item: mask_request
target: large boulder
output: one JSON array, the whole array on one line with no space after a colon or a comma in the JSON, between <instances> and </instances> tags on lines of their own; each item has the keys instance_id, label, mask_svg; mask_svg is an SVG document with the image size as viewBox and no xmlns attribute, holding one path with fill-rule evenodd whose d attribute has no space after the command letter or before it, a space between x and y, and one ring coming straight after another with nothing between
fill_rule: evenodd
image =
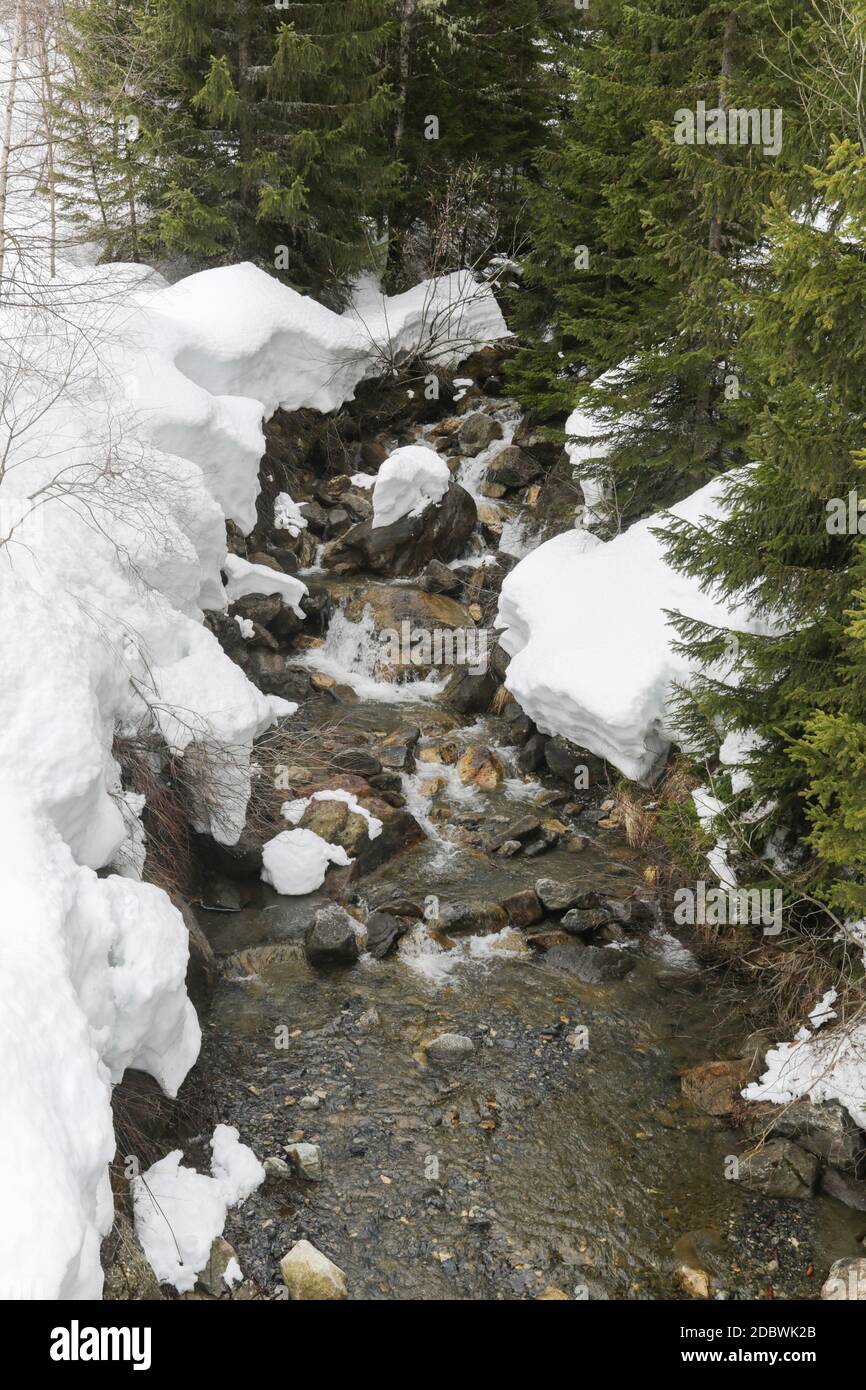
<instances>
[{"instance_id":1,"label":"large boulder","mask_svg":"<svg viewBox=\"0 0 866 1390\"><path fill-rule=\"evenodd\" d=\"M519 447L512 445L504 448L495 455L488 468L486 481L510 489L522 489L539 477L542 470L537 461L528 453Z\"/></svg>"},{"instance_id":2,"label":"large boulder","mask_svg":"<svg viewBox=\"0 0 866 1390\"><path fill-rule=\"evenodd\" d=\"M457 436L460 452L465 457L476 456L494 441L503 437L502 425L490 415L480 411L467 414L460 427Z\"/></svg>"},{"instance_id":3,"label":"large boulder","mask_svg":"<svg viewBox=\"0 0 866 1390\"><path fill-rule=\"evenodd\" d=\"M403 577L421 574L434 557L445 563L462 555L477 519L476 505L470 494L453 481L440 502L430 504L417 516L405 515L389 525L374 528L371 519L358 523L324 548L323 561L324 567L338 573L371 572Z\"/></svg>"},{"instance_id":4,"label":"large boulder","mask_svg":"<svg viewBox=\"0 0 866 1390\"><path fill-rule=\"evenodd\" d=\"M849 1114L838 1101L815 1105L805 1098L784 1106L772 1120L772 1131L775 1136L796 1140L799 1145L817 1156L830 1166L844 1172L857 1173L864 1157L864 1136Z\"/></svg>"}]
</instances>

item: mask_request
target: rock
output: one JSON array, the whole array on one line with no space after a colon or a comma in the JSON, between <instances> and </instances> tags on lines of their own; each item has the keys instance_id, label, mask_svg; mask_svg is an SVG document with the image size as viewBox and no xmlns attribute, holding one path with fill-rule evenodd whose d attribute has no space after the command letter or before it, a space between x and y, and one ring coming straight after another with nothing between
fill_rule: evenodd
<instances>
[{"instance_id":1,"label":"rock","mask_svg":"<svg viewBox=\"0 0 866 1390\"><path fill-rule=\"evenodd\" d=\"M486 448L494 441L503 437L502 425L490 415L482 412L473 412L464 418L457 434L458 446L463 457L473 457Z\"/></svg>"},{"instance_id":2,"label":"rock","mask_svg":"<svg viewBox=\"0 0 866 1390\"><path fill-rule=\"evenodd\" d=\"M522 843L541 830L541 822L539 818L531 814L513 823L506 829L496 833L488 839L486 846L488 851L493 852L501 848L509 841L515 841Z\"/></svg>"},{"instance_id":3,"label":"rock","mask_svg":"<svg viewBox=\"0 0 866 1390\"><path fill-rule=\"evenodd\" d=\"M356 774L367 779L381 774L382 766L378 758L365 749L345 749L337 752L331 757L331 765L338 770Z\"/></svg>"},{"instance_id":4,"label":"rock","mask_svg":"<svg viewBox=\"0 0 866 1390\"><path fill-rule=\"evenodd\" d=\"M375 959L383 959L394 947L399 937L406 929L405 923L385 911L375 911L369 914L366 923L367 940L366 949Z\"/></svg>"},{"instance_id":5,"label":"rock","mask_svg":"<svg viewBox=\"0 0 866 1390\"><path fill-rule=\"evenodd\" d=\"M309 927L305 936L304 948L308 962L315 967L354 963L358 958L359 951L353 918L339 906L335 905L317 911L313 924Z\"/></svg>"},{"instance_id":6,"label":"rock","mask_svg":"<svg viewBox=\"0 0 866 1390\"><path fill-rule=\"evenodd\" d=\"M462 666L453 671L440 697L442 702L464 715L483 713L489 709L496 691L497 681L490 671L473 671L470 667Z\"/></svg>"},{"instance_id":7,"label":"rock","mask_svg":"<svg viewBox=\"0 0 866 1390\"><path fill-rule=\"evenodd\" d=\"M293 1301L336 1301L347 1299L347 1285L345 1273L335 1264L306 1240L300 1240L293 1245L291 1249L281 1260L280 1267L283 1280Z\"/></svg>"},{"instance_id":8,"label":"rock","mask_svg":"<svg viewBox=\"0 0 866 1390\"><path fill-rule=\"evenodd\" d=\"M677 1277L682 1288L691 1297L703 1299L709 1299L711 1295L710 1282L709 1276L705 1270L681 1264L677 1271Z\"/></svg>"},{"instance_id":9,"label":"rock","mask_svg":"<svg viewBox=\"0 0 866 1390\"><path fill-rule=\"evenodd\" d=\"M439 924L445 933L488 934L500 931L509 923L505 909L495 902L480 900L468 900L458 904L441 904Z\"/></svg>"},{"instance_id":10,"label":"rock","mask_svg":"<svg viewBox=\"0 0 866 1390\"><path fill-rule=\"evenodd\" d=\"M467 749L457 762L457 771L463 785L474 785L485 791L492 791L501 785L505 776L505 768L499 756L491 749L485 746L474 745Z\"/></svg>"},{"instance_id":11,"label":"rock","mask_svg":"<svg viewBox=\"0 0 866 1390\"><path fill-rule=\"evenodd\" d=\"M327 673L318 671L314 671L310 677L310 684L313 689L317 691L325 691L333 689L337 684L336 677Z\"/></svg>"},{"instance_id":12,"label":"rock","mask_svg":"<svg viewBox=\"0 0 866 1390\"><path fill-rule=\"evenodd\" d=\"M525 773L529 774L539 771L545 764L545 748L548 736L538 733L530 735L517 757L518 768Z\"/></svg>"},{"instance_id":13,"label":"rock","mask_svg":"<svg viewBox=\"0 0 866 1390\"><path fill-rule=\"evenodd\" d=\"M568 946L557 946L547 953L550 961L569 970L583 982L589 984L604 984L623 979L635 968L635 959L627 952L603 947L583 946L570 942Z\"/></svg>"},{"instance_id":14,"label":"rock","mask_svg":"<svg viewBox=\"0 0 866 1390\"><path fill-rule=\"evenodd\" d=\"M575 774L578 766L587 769L586 783L590 787L605 779L605 765L602 759L572 744L564 738L558 735L547 740L545 748L545 758L548 768L553 775L573 786L575 782Z\"/></svg>"},{"instance_id":15,"label":"rock","mask_svg":"<svg viewBox=\"0 0 866 1390\"><path fill-rule=\"evenodd\" d=\"M419 789L422 795L428 799L432 799L443 792L447 786L447 779L440 775L422 781L419 785Z\"/></svg>"},{"instance_id":16,"label":"rock","mask_svg":"<svg viewBox=\"0 0 866 1390\"><path fill-rule=\"evenodd\" d=\"M759 1149L738 1159L738 1181L749 1191L772 1198L809 1198L815 1190L818 1174L818 1162L815 1156L788 1140L769 1140Z\"/></svg>"},{"instance_id":17,"label":"rock","mask_svg":"<svg viewBox=\"0 0 866 1390\"><path fill-rule=\"evenodd\" d=\"M518 446L511 445L504 448L494 456L488 468L487 478L489 482L507 489L522 489L539 477L542 471L541 467L533 457Z\"/></svg>"},{"instance_id":18,"label":"rock","mask_svg":"<svg viewBox=\"0 0 866 1390\"><path fill-rule=\"evenodd\" d=\"M381 653L378 665L379 673L386 678L397 679L408 674L424 675L435 669L441 670L465 656L474 654L474 636L467 638L474 630L475 623L467 608L451 597L404 585L390 587L382 584L369 584L356 591L346 604L346 616L353 622L362 621L369 611L380 641Z\"/></svg>"},{"instance_id":19,"label":"rock","mask_svg":"<svg viewBox=\"0 0 866 1390\"><path fill-rule=\"evenodd\" d=\"M510 858L519 853L523 847L519 840L507 840L500 845L497 851L499 856L505 858Z\"/></svg>"},{"instance_id":20,"label":"rock","mask_svg":"<svg viewBox=\"0 0 866 1390\"><path fill-rule=\"evenodd\" d=\"M429 592L453 595L460 592L463 583L453 570L434 557L424 571L420 582L422 588Z\"/></svg>"},{"instance_id":21,"label":"rock","mask_svg":"<svg viewBox=\"0 0 866 1390\"><path fill-rule=\"evenodd\" d=\"M535 1297L535 1301L571 1301L568 1294L556 1286L548 1285L542 1292Z\"/></svg>"},{"instance_id":22,"label":"rock","mask_svg":"<svg viewBox=\"0 0 866 1390\"><path fill-rule=\"evenodd\" d=\"M122 1209L117 1209L112 1230L106 1238L102 1256L107 1262L102 1297L104 1301L161 1301L164 1296L157 1277L138 1242L131 1219Z\"/></svg>"},{"instance_id":23,"label":"rock","mask_svg":"<svg viewBox=\"0 0 866 1390\"><path fill-rule=\"evenodd\" d=\"M550 930L531 934L526 937L526 944L532 949L540 953L545 953L559 946L568 945L570 939L566 933L558 930Z\"/></svg>"},{"instance_id":24,"label":"rock","mask_svg":"<svg viewBox=\"0 0 866 1390\"><path fill-rule=\"evenodd\" d=\"M681 1088L683 1096L691 1105L707 1114L721 1116L730 1112L742 1088L749 1081L749 1063L741 1059L705 1062L689 1069L681 1076Z\"/></svg>"},{"instance_id":25,"label":"rock","mask_svg":"<svg viewBox=\"0 0 866 1390\"><path fill-rule=\"evenodd\" d=\"M197 1283L206 1291L216 1298L229 1292L235 1283L239 1283L242 1277L236 1251L221 1235L213 1240L207 1264L197 1277Z\"/></svg>"},{"instance_id":26,"label":"rock","mask_svg":"<svg viewBox=\"0 0 866 1390\"><path fill-rule=\"evenodd\" d=\"M574 936L585 936L599 929L608 921L608 916L605 910L597 908L573 908L566 913L560 924L565 931Z\"/></svg>"},{"instance_id":27,"label":"rock","mask_svg":"<svg viewBox=\"0 0 866 1390\"><path fill-rule=\"evenodd\" d=\"M864 1135L839 1102L813 1104L808 1100L798 1100L784 1107L772 1123L772 1134L796 1140L802 1147L815 1154L830 1166L844 1172L855 1173L864 1153Z\"/></svg>"},{"instance_id":28,"label":"rock","mask_svg":"<svg viewBox=\"0 0 866 1390\"><path fill-rule=\"evenodd\" d=\"M285 1151L289 1161L293 1166L300 1177L308 1181L321 1181L323 1177L323 1168L321 1151L318 1145L301 1142L285 1145Z\"/></svg>"},{"instance_id":29,"label":"rock","mask_svg":"<svg viewBox=\"0 0 866 1390\"><path fill-rule=\"evenodd\" d=\"M601 899L601 905L612 920L633 929L646 925L650 925L654 920L654 912L649 904L634 896L624 900L608 899Z\"/></svg>"},{"instance_id":30,"label":"rock","mask_svg":"<svg viewBox=\"0 0 866 1390\"><path fill-rule=\"evenodd\" d=\"M290 1180L292 1176L292 1169L286 1161L276 1155L265 1158L263 1165L265 1172L265 1180L267 1184L276 1186Z\"/></svg>"},{"instance_id":31,"label":"rock","mask_svg":"<svg viewBox=\"0 0 866 1390\"><path fill-rule=\"evenodd\" d=\"M832 1168L828 1168L822 1173L821 1184L821 1191L853 1209L866 1212L866 1182L857 1181L849 1176Z\"/></svg>"},{"instance_id":32,"label":"rock","mask_svg":"<svg viewBox=\"0 0 866 1390\"><path fill-rule=\"evenodd\" d=\"M250 829L246 827L234 845L224 845L218 842L209 833L194 833L193 839L197 850L205 864L217 870L226 877L235 880L240 880L260 876L262 865L262 840Z\"/></svg>"},{"instance_id":33,"label":"rock","mask_svg":"<svg viewBox=\"0 0 866 1390\"><path fill-rule=\"evenodd\" d=\"M471 1039L463 1035L452 1033L446 1033L440 1035L427 1044L426 1049L427 1058L433 1061L447 1064L459 1062L463 1060L475 1051L475 1046Z\"/></svg>"},{"instance_id":34,"label":"rock","mask_svg":"<svg viewBox=\"0 0 866 1390\"><path fill-rule=\"evenodd\" d=\"M542 905L534 889L526 889L518 892L503 901L502 906L508 916L508 920L514 925L520 927L530 926L542 920L544 913Z\"/></svg>"},{"instance_id":35,"label":"rock","mask_svg":"<svg viewBox=\"0 0 866 1390\"><path fill-rule=\"evenodd\" d=\"M441 503L428 505L418 516L404 516L389 525L374 528L370 519L354 525L341 536L326 545L323 555L324 567L338 573L368 572L403 577L420 574L435 556L443 563L458 558L463 552L478 518L475 500L458 484L452 481Z\"/></svg>"},{"instance_id":36,"label":"rock","mask_svg":"<svg viewBox=\"0 0 866 1390\"><path fill-rule=\"evenodd\" d=\"M822 1300L829 1301L851 1300L856 1301L866 1301L866 1257L850 1257L835 1261L831 1267L827 1279L822 1287L820 1296Z\"/></svg>"},{"instance_id":37,"label":"rock","mask_svg":"<svg viewBox=\"0 0 866 1390\"><path fill-rule=\"evenodd\" d=\"M550 912L565 912L576 905L582 891L577 885L563 883L559 881L545 878L537 881L535 885L535 892L546 910Z\"/></svg>"},{"instance_id":38,"label":"rock","mask_svg":"<svg viewBox=\"0 0 866 1390\"><path fill-rule=\"evenodd\" d=\"M232 618L236 616L267 628L283 609L283 603L279 594L269 595L249 594L233 602L229 608L229 613Z\"/></svg>"}]
</instances>

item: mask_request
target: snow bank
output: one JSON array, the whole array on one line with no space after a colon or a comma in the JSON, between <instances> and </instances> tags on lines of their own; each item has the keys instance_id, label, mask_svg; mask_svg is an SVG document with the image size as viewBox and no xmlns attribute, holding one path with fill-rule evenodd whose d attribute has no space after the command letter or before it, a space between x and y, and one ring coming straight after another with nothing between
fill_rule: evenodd
<instances>
[{"instance_id":1,"label":"snow bank","mask_svg":"<svg viewBox=\"0 0 866 1390\"><path fill-rule=\"evenodd\" d=\"M648 783L659 772L675 734L671 710L673 687L694 674L689 662L672 648L676 637L664 610L679 611L704 622L746 631L762 630L743 613L725 606L666 563L660 541L651 533L664 519L656 516L639 522L607 544L582 529L556 536L525 557L503 581L497 625L506 628L500 640L511 657L505 684L542 732L561 735L608 760L630 779ZM725 481L718 478L671 509L674 515L711 526L721 509L720 496Z\"/></svg>"},{"instance_id":2,"label":"snow bank","mask_svg":"<svg viewBox=\"0 0 866 1390\"><path fill-rule=\"evenodd\" d=\"M447 321L467 336L455 353L505 330L487 291L461 317L459 276L388 302L367 323L326 311L248 264L206 272L170 287L143 266L73 266L61 259L56 277L0 311L0 369L6 470L0 490L0 881L4 887L0 1029L5 1057L0 1093L0 1226L5 1234L0 1283L11 1297L97 1298L103 1287L98 1244L113 1220L106 1165L112 1153L110 1087L129 1065L149 1072L174 1092L198 1054L198 1028L184 990L188 942L183 920L160 891L143 885L142 800L124 791L113 749L114 737L159 733L174 754L202 753L219 765L224 801L214 821L203 806L199 826L231 844L242 830L250 782L250 750L257 735L295 706L259 692L223 652L201 617L242 592L277 592L298 612L303 583L226 554L225 517L247 530L254 524L264 420L277 406L336 408L391 354L429 345L431 327Z\"/></svg>"},{"instance_id":3,"label":"snow bank","mask_svg":"<svg viewBox=\"0 0 866 1390\"><path fill-rule=\"evenodd\" d=\"M173 1284L181 1293L194 1289L197 1276L207 1264L213 1240L222 1234L228 1209L243 1202L264 1181L265 1171L250 1148L240 1143L237 1128L221 1124L216 1127L212 1140L212 1177L182 1166L182 1150L172 1151L132 1182L135 1227L142 1248L160 1282Z\"/></svg>"},{"instance_id":4,"label":"snow bank","mask_svg":"<svg viewBox=\"0 0 866 1390\"><path fill-rule=\"evenodd\" d=\"M347 866L352 862L343 848L329 843L313 831L301 827L279 834L264 845L261 878L282 895L303 895L312 892L321 887L330 864Z\"/></svg>"},{"instance_id":5,"label":"snow bank","mask_svg":"<svg viewBox=\"0 0 866 1390\"><path fill-rule=\"evenodd\" d=\"M447 492L452 477L445 460L431 449L423 446L413 445L397 449L381 464L373 489L373 528L389 526L404 516L419 516L429 504L438 504Z\"/></svg>"}]
</instances>

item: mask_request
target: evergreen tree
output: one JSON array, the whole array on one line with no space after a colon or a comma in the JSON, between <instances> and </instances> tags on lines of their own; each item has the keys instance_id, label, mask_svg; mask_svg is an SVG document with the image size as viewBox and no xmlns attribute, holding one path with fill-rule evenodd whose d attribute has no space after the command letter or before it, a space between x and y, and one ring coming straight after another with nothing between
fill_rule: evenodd
<instances>
[{"instance_id":1,"label":"evergreen tree","mask_svg":"<svg viewBox=\"0 0 866 1390\"><path fill-rule=\"evenodd\" d=\"M393 52L394 86L398 96L393 136L402 176L389 216L391 267L409 279L421 271L478 265L493 252L512 251L525 232L526 199L520 184L531 173L535 154L548 140L561 112L564 73L556 59L566 35L574 34L577 12L572 0L394 0L398 24Z\"/></svg>"},{"instance_id":2,"label":"evergreen tree","mask_svg":"<svg viewBox=\"0 0 866 1390\"><path fill-rule=\"evenodd\" d=\"M866 868L861 839L866 813L866 511L857 507L864 490L866 395L866 156L852 141L837 141L823 171L814 175L825 213L821 221L792 217L777 199L769 220L772 286L753 303L753 320L745 339L750 370L767 384L748 444L756 464L733 475L727 486L727 516L710 529L675 521L664 528L673 564L767 620L768 635L740 637L733 684L704 675L681 700L682 724L711 757L721 730L756 731L761 742L749 761L752 789L730 800L735 811L747 802L762 805L761 837L776 825L811 830L812 844L823 860L830 899L843 907L865 906L863 890L846 883L852 872ZM731 635L679 617L675 621L688 652L706 664L717 658Z\"/></svg>"},{"instance_id":3,"label":"evergreen tree","mask_svg":"<svg viewBox=\"0 0 866 1390\"><path fill-rule=\"evenodd\" d=\"M739 397L746 384L739 360L744 298L761 276L763 208L779 186L793 199L802 198L801 132L797 127L792 83L767 59L787 46L784 32L797 8L786 0L776 0L772 18L763 0L733 0L707 5L691 0L602 1L590 11L574 56L574 101L554 147L540 157L542 180L531 200L538 228L526 270L527 295L520 326L534 341L518 360L514 381L518 395L551 416L581 406L596 413L605 429L603 478L615 489L617 525L688 493L714 473L743 460L744 416ZM711 117L708 142L699 143L698 103L707 111L782 111L781 148L769 156L759 143L716 143ZM591 382L614 368L601 387L591 390ZM697 117L691 131L685 113Z\"/></svg>"}]
</instances>

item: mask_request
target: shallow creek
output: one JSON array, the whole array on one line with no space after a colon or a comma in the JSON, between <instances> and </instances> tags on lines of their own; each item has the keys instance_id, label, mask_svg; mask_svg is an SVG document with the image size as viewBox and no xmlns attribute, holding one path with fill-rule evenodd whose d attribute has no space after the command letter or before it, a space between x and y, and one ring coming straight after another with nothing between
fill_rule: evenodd
<instances>
[{"instance_id":1,"label":"shallow creek","mask_svg":"<svg viewBox=\"0 0 866 1390\"><path fill-rule=\"evenodd\" d=\"M320 897L282 899L260 884L241 912L200 914L226 969L205 1029L220 1119L234 1123L260 1156L281 1155L284 1144L301 1139L321 1146L324 1180L266 1186L230 1217L227 1231L247 1276L278 1297L280 1257L296 1238L306 1237L344 1268L354 1298L501 1299L534 1297L552 1283L572 1297L683 1297L676 1270L682 1263L709 1271L714 1292L734 1298L815 1296L816 1278L832 1259L855 1252L865 1222L832 1201L774 1202L749 1197L724 1177L725 1156L737 1151L737 1137L680 1104L678 1069L726 1053L717 990L687 950L657 927L634 939L637 967L626 979L603 987L586 986L542 955L515 949L515 933L459 939L454 951L443 952L423 927L380 963L365 956L352 969L327 974L308 967L299 943ZM578 856L558 847L537 859L504 859L451 843L432 825L433 837L358 881L357 900L371 905L395 896L501 900L543 876L573 880L609 896L626 897L641 876L635 856L613 832L595 832L592 846ZM427 734L442 726L436 706L362 703L345 715L359 731L386 731L410 717ZM504 792L475 794L462 808L515 819L536 806L539 783L509 779ZM446 1030L473 1038L475 1054L454 1067L428 1063L422 1045ZM471 739L497 744L495 719L474 726ZM334 717L322 700L322 722Z\"/></svg>"}]
</instances>

